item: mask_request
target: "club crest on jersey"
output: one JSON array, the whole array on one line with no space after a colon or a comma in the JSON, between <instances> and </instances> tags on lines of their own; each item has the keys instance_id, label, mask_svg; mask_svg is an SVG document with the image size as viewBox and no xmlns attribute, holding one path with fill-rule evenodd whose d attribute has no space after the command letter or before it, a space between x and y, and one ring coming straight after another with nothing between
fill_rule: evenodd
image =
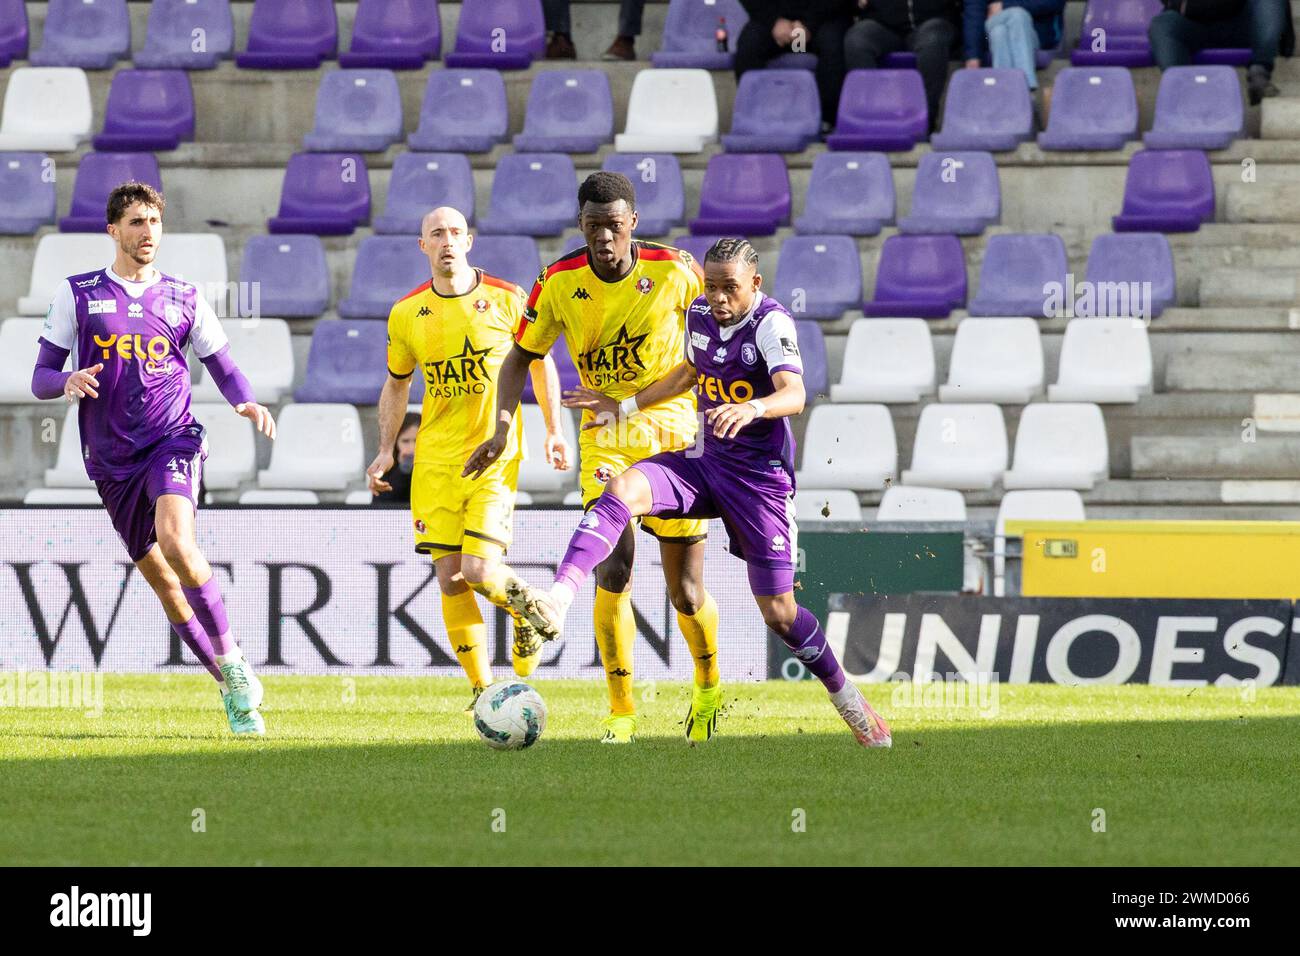
<instances>
[{"instance_id":1,"label":"club crest on jersey","mask_svg":"<svg viewBox=\"0 0 1300 956\"><path fill-rule=\"evenodd\" d=\"M182 312L180 308L172 304L167 304L163 309L164 318L170 328L174 328L178 327L182 320Z\"/></svg>"},{"instance_id":2,"label":"club crest on jersey","mask_svg":"<svg viewBox=\"0 0 1300 956\"><path fill-rule=\"evenodd\" d=\"M654 287L654 281L648 277L642 277L637 282L636 287L641 294L648 294Z\"/></svg>"},{"instance_id":3,"label":"club crest on jersey","mask_svg":"<svg viewBox=\"0 0 1300 956\"><path fill-rule=\"evenodd\" d=\"M613 478L612 469L608 466L603 465L596 468L593 473L593 476L598 483L605 484Z\"/></svg>"},{"instance_id":4,"label":"club crest on jersey","mask_svg":"<svg viewBox=\"0 0 1300 956\"><path fill-rule=\"evenodd\" d=\"M427 526L423 520L417 518L414 523L415 528L418 533L423 534L427 533Z\"/></svg>"},{"instance_id":5,"label":"club crest on jersey","mask_svg":"<svg viewBox=\"0 0 1300 956\"><path fill-rule=\"evenodd\" d=\"M486 312L489 308L489 304L486 299L479 298L473 304L475 311L481 314Z\"/></svg>"},{"instance_id":6,"label":"club crest on jersey","mask_svg":"<svg viewBox=\"0 0 1300 956\"><path fill-rule=\"evenodd\" d=\"M757 363L758 357L757 347L752 343L743 343L741 354L741 358L743 363L751 366Z\"/></svg>"}]
</instances>

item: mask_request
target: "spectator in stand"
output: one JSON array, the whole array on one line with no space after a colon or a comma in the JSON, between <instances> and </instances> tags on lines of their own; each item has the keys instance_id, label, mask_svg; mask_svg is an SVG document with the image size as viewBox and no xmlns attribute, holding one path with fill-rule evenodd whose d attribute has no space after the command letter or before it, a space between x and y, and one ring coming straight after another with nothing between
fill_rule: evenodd
<instances>
[{"instance_id":1,"label":"spectator in stand","mask_svg":"<svg viewBox=\"0 0 1300 956\"><path fill-rule=\"evenodd\" d=\"M631 61L637 59L634 45L635 39L642 31L642 16L646 0L620 0L617 34L613 42L601 57L606 61L617 60Z\"/></svg>"},{"instance_id":2,"label":"spectator in stand","mask_svg":"<svg viewBox=\"0 0 1300 956\"><path fill-rule=\"evenodd\" d=\"M545 54L547 60L568 59L576 59L576 50L572 40L572 32L570 14L570 0L542 0L544 21L548 36Z\"/></svg>"},{"instance_id":3,"label":"spectator in stand","mask_svg":"<svg viewBox=\"0 0 1300 956\"><path fill-rule=\"evenodd\" d=\"M829 131L833 126L845 73L845 34L851 22L855 0L740 0L750 19L735 40L735 72L737 80L747 71L764 67L771 60L785 53L804 52L815 54L818 60L816 75L821 100L823 132Z\"/></svg>"},{"instance_id":4,"label":"spectator in stand","mask_svg":"<svg viewBox=\"0 0 1300 956\"><path fill-rule=\"evenodd\" d=\"M992 67L1018 69L1025 73L1030 91L1039 90L1035 56L1039 49L1053 49L1060 44L1063 32L1064 0L963 0L963 33L965 64L966 68L977 68L991 59Z\"/></svg>"},{"instance_id":5,"label":"spectator in stand","mask_svg":"<svg viewBox=\"0 0 1300 956\"><path fill-rule=\"evenodd\" d=\"M916 55L918 68L925 88L931 129L937 127L940 101L948 75L948 64L957 42L961 25L959 0L857 0L858 20L848 31L845 40L845 62L848 70L878 68L886 54L908 50Z\"/></svg>"},{"instance_id":6,"label":"spectator in stand","mask_svg":"<svg viewBox=\"0 0 1300 956\"><path fill-rule=\"evenodd\" d=\"M1149 38L1156 65L1162 69L1191 64L1194 54L1208 47L1250 48L1252 52L1247 72L1247 87L1251 105L1257 105L1262 98L1280 95L1271 78L1276 55L1292 56L1295 45L1295 33L1288 0L1163 0L1165 9L1153 18L1149 27Z\"/></svg>"},{"instance_id":7,"label":"spectator in stand","mask_svg":"<svg viewBox=\"0 0 1300 956\"><path fill-rule=\"evenodd\" d=\"M382 490L373 496L372 504L409 506L412 473L415 459L416 442L421 420L420 413L408 412L403 421L393 449L394 464L376 483L376 487L382 489L386 485L388 490Z\"/></svg>"}]
</instances>

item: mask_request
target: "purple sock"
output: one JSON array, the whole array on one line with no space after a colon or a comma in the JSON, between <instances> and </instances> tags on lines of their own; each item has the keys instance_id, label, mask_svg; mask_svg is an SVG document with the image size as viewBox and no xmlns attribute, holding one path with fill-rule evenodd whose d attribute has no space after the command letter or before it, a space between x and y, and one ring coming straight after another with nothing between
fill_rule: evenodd
<instances>
[{"instance_id":1,"label":"purple sock","mask_svg":"<svg viewBox=\"0 0 1300 956\"><path fill-rule=\"evenodd\" d=\"M846 676L829 645L816 617L805 608L800 607L788 634L782 636L782 640L790 649L794 656L819 678L829 692L834 693L842 689L846 681Z\"/></svg>"},{"instance_id":2,"label":"purple sock","mask_svg":"<svg viewBox=\"0 0 1300 956\"><path fill-rule=\"evenodd\" d=\"M172 622L171 627L195 655L212 676L218 681L224 680L215 660L213 650L205 631L199 623L197 615L192 617L187 621L180 624Z\"/></svg>"},{"instance_id":3,"label":"purple sock","mask_svg":"<svg viewBox=\"0 0 1300 956\"><path fill-rule=\"evenodd\" d=\"M623 501L606 491L581 520L572 537L565 555L556 573L556 581L566 583L575 593L597 565L609 556L631 519L630 511Z\"/></svg>"},{"instance_id":4,"label":"purple sock","mask_svg":"<svg viewBox=\"0 0 1300 956\"><path fill-rule=\"evenodd\" d=\"M181 587L188 602L195 612L195 616L210 640L214 655L223 656L232 652L237 645L231 636L227 617L219 586L214 575L199 587Z\"/></svg>"}]
</instances>

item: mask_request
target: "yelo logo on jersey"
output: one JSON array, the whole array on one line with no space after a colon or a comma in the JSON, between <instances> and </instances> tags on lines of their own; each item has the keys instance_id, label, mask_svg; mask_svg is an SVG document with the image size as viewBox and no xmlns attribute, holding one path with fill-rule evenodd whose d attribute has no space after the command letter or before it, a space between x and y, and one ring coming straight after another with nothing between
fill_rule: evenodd
<instances>
[{"instance_id":1,"label":"yelo logo on jersey","mask_svg":"<svg viewBox=\"0 0 1300 956\"><path fill-rule=\"evenodd\" d=\"M94 342L102 351L102 358L106 360L112 357L113 353L126 362L135 359L145 360L145 371L151 373L166 373L171 371L172 366L169 358L171 351L171 343L166 337L158 335L151 338L145 343L141 335L137 334L112 334L106 337L94 335Z\"/></svg>"},{"instance_id":2,"label":"yelo logo on jersey","mask_svg":"<svg viewBox=\"0 0 1300 956\"><path fill-rule=\"evenodd\" d=\"M448 398L473 394L480 395L485 393L489 379L484 360L490 353L490 349L477 350L467 335L461 352L445 359L425 362L423 366L425 379L431 396Z\"/></svg>"},{"instance_id":3,"label":"yelo logo on jersey","mask_svg":"<svg viewBox=\"0 0 1300 956\"><path fill-rule=\"evenodd\" d=\"M592 388L598 388L610 384L635 381L638 377L639 371L647 368L638 351L648 335L629 336L626 325L620 329L614 341L587 352L579 353L577 366L587 377Z\"/></svg>"},{"instance_id":4,"label":"yelo logo on jersey","mask_svg":"<svg viewBox=\"0 0 1300 956\"><path fill-rule=\"evenodd\" d=\"M754 391L752 385L747 381L742 379L734 381L730 385L715 377L699 373L697 380L697 388L698 392L716 402L723 402L737 404L746 402L754 397Z\"/></svg>"}]
</instances>

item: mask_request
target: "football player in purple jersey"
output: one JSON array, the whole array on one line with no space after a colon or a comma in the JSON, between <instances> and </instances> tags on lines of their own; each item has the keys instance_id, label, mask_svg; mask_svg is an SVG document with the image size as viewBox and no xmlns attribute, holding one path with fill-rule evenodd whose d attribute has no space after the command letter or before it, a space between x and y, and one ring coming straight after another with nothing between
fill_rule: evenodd
<instances>
[{"instance_id":1,"label":"football player in purple jersey","mask_svg":"<svg viewBox=\"0 0 1300 956\"><path fill-rule=\"evenodd\" d=\"M693 302L686 315L685 361L663 378L620 403L588 388L566 393L565 406L594 409L599 419L583 427L606 427L614 416L630 416L693 387L705 421L697 448L653 455L614 478L579 523L549 593L526 587L516 598L516 605L546 637L557 637L577 590L635 516L720 517L728 531L732 552L746 562L750 587L767 624L826 688L835 707L864 747L890 747L890 728L846 677L815 616L794 600L794 444L789 418L805 409L805 393L794 321L782 305L762 293L757 253L747 240L726 238L717 242L704 257L705 293ZM697 744L712 735L714 717L701 729L695 713L716 714L716 700L704 707L694 698L686 722L688 740Z\"/></svg>"},{"instance_id":2,"label":"football player in purple jersey","mask_svg":"<svg viewBox=\"0 0 1300 956\"><path fill-rule=\"evenodd\" d=\"M266 726L258 710L264 690L231 633L218 582L195 540L195 518L206 446L204 427L191 416L191 372L184 353L191 347L236 413L252 421L258 430L274 440L275 424L269 409L256 402L249 383L231 359L228 340L220 321L194 284L163 274L153 265L162 237L163 197L149 185L132 182L114 188L107 201L107 231L117 246L111 266L69 278L58 287L44 324L31 390L40 400L62 396L79 404L78 425L84 464L129 555L160 600L170 624L217 681L231 729L235 734L263 734ZM70 356L72 372L63 370Z\"/></svg>"}]
</instances>

